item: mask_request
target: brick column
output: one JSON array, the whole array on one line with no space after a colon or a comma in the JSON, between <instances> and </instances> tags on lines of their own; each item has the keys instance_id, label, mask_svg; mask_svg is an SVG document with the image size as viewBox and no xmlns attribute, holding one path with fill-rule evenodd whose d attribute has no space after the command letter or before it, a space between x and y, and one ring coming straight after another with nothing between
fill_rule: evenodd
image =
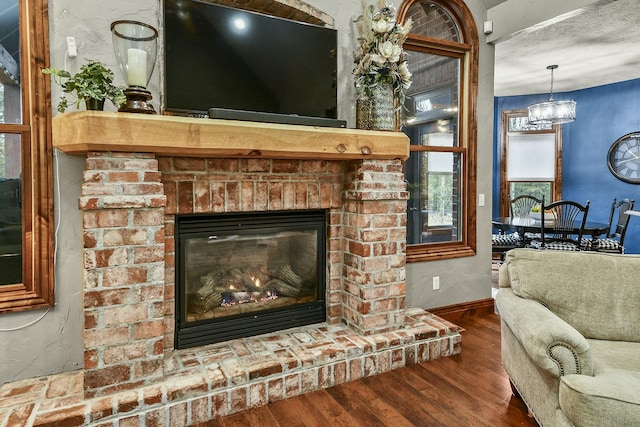
<instances>
[{"instance_id":1,"label":"brick column","mask_svg":"<svg viewBox=\"0 0 640 427\"><path fill-rule=\"evenodd\" d=\"M157 162L153 154L95 152L87 154L79 209L83 210L84 242L84 304L85 308L84 331L84 383L85 397L98 396L153 383L163 378L164 254L164 207L166 202Z\"/></svg>"},{"instance_id":2,"label":"brick column","mask_svg":"<svg viewBox=\"0 0 640 427\"><path fill-rule=\"evenodd\" d=\"M406 211L408 195L404 178L402 161L379 161L365 160L349 163L345 186L344 227L344 320L352 329L364 335L368 335L395 330L404 323L404 312L406 301L406 275L405 271L406 229Z\"/></svg>"}]
</instances>

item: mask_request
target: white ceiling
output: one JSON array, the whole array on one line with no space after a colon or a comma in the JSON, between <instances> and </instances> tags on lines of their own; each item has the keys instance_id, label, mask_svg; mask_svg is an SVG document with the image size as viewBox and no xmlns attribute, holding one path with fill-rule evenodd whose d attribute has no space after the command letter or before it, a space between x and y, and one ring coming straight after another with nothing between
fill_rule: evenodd
<instances>
[{"instance_id":1,"label":"white ceiling","mask_svg":"<svg viewBox=\"0 0 640 427\"><path fill-rule=\"evenodd\" d=\"M550 72L545 68L549 65L556 64L560 67L554 71L554 92L572 91L617 82L640 78L640 0L611 0L588 9L578 15L542 28L526 30L507 40L497 43L495 47L495 96L505 96L543 93L548 93L550 88ZM506 0L482 0L487 7L492 7Z\"/></svg>"},{"instance_id":2,"label":"white ceiling","mask_svg":"<svg viewBox=\"0 0 640 427\"><path fill-rule=\"evenodd\" d=\"M491 8L497 5L506 1L508 0L482 0L484 4L487 9Z\"/></svg>"}]
</instances>

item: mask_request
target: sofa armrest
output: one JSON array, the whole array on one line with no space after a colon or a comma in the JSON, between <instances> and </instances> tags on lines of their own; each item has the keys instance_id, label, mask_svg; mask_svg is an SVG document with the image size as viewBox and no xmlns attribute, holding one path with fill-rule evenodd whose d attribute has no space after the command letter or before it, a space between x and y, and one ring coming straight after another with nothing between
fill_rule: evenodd
<instances>
[{"instance_id":1,"label":"sofa armrest","mask_svg":"<svg viewBox=\"0 0 640 427\"><path fill-rule=\"evenodd\" d=\"M542 369L555 377L578 373L588 375L593 375L593 370L590 346L584 337L574 328L538 302L516 296L510 288L500 288L496 297L496 301L501 318L508 326L525 349L532 361Z\"/></svg>"}]
</instances>

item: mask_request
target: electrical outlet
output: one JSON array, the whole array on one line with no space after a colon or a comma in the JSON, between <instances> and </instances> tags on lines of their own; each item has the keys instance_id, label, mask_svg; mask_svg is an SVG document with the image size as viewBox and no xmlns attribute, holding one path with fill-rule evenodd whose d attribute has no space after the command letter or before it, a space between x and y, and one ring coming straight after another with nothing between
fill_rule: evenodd
<instances>
[{"instance_id":1,"label":"electrical outlet","mask_svg":"<svg viewBox=\"0 0 640 427\"><path fill-rule=\"evenodd\" d=\"M439 290L440 286L440 280L439 276L434 276L432 280L433 284L433 290Z\"/></svg>"},{"instance_id":2,"label":"electrical outlet","mask_svg":"<svg viewBox=\"0 0 640 427\"><path fill-rule=\"evenodd\" d=\"M69 35L66 39L67 43L67 54L71 57L76 57L78 53L77 52L77 47L76 42L74 37L70 36Z\"/></svg>"},{"instance_id":3,"label":"electrical outlet","mask_svg":"<svg viewBox=\"0 0 640 427\"><path fill-rule=\"evenodd\" d=\"M479 206L481 207L485 206L485 194L481 193L478 196L479 200L478 201Z\"/></svg>"}]
</instances>

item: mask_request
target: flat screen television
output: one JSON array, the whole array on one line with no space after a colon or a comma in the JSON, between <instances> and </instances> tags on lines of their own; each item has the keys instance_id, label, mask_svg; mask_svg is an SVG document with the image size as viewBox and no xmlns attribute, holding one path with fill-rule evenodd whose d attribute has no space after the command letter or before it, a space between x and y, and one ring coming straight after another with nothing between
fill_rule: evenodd
<instances>
[{"instance_id":1,"label":"flat screen television","mask_svg":"<svg viewBox=\"0 0 640 427\"><path fill-rule=\"evenodd\" d=\"M337 120L337 31L331 28L308 24L196 0L164 0L164 57L165 73L164 110L169 113L204 117L210 114L210 109L263 113L277 121L279 116L296 116Z\"/></svg>"}]
</instances>

